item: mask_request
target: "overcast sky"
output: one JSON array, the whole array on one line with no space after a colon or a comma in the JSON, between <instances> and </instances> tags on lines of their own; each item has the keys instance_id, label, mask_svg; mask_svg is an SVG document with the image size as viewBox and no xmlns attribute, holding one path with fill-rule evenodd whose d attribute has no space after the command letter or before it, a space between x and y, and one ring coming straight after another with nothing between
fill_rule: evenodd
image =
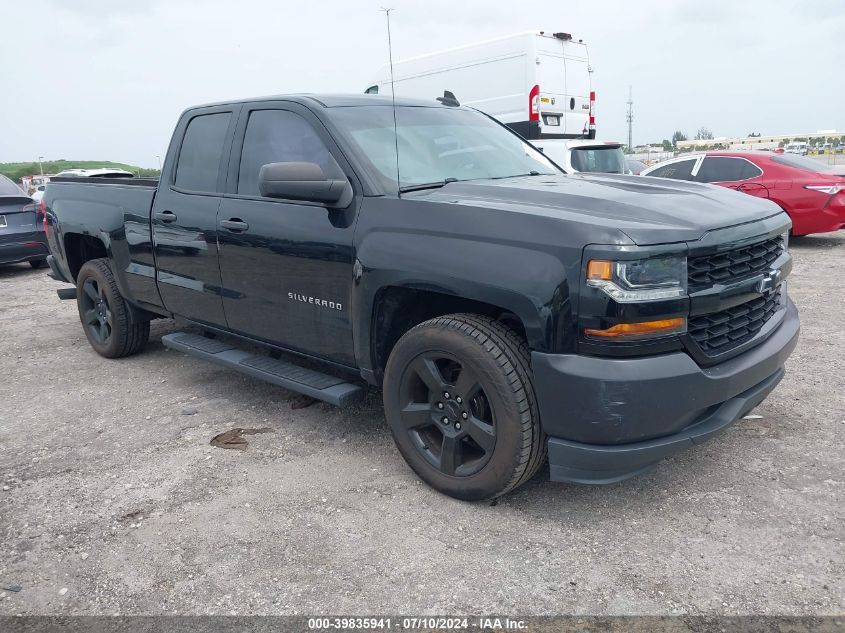
<instances>
[{"instance_id":1,"label":"overcast sky","mask_svg":"<svg viewBox=\"0 0 845 633\"><path fill-rule=\"evenodd\" d=\"M598 137L624 140L627 135L625 115L628 85L634 85L634 143L658 141L679 128L690 136L702 125L718 135L795 133L835 128L845 133L845 89L842 78L845 55L845 3L841 0L562 0L537 2L522 0L295 0L139 0L110 2L103 0L0 0L0 162L66 158L116 160L154 168L157 155L164 155L174 123L183 108L208 101L293 92L362 92L388 55L382 6L392 6L394 58L408 57L523 30L567 31L588 43L598 104Z\"/></svg>"}]
</instances>

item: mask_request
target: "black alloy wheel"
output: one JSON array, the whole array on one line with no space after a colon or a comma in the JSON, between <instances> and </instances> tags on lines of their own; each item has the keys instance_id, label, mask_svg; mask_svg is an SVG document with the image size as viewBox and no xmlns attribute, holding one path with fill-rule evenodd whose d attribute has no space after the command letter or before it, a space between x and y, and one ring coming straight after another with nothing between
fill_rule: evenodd
<instances>
[{"instance_id":1,"label":"black alloy wheel","mask_svg":"<svg viewBox=\"0 0 845 633\"><path fill-rule=\"evenodd\" d=\"M544 463L546 456L546 439L542 431L533 388L529 350L524 338L500 322L486 316L462 313L438 317L417 325L402 336L391 351L385 370L383 393L386 417L399 451L421 479L440 492L464 500L492 499L507 493L531 478Z\"/></svg>"},{"instance_id":2,"label":"black alloy wheel","mask_svg":"<svg viewBox=\"0 0 845 633\"><path fill-rule=\"evenodd\" d=\"M113 315L109 307L108 300L104 292L103 287L96 278L90 277L84 281L82 288L83 292L82 297L83 323L91 337L98 343L102 345L107 345L113 329Z\"/></svg>"},{"instance_id":3,"label":"black alloy wheel","mask_svg":"<svg viewBox=\"0 0 845 633\"><path fill-rule=\"evenodd\" d=\"M146 315L131 307L124 299L120 293L117 282L107 259L99 258L84 263L76 277L77 285L77 306L83 329L91 347L99 354L107 358L119 358L133 354L143 349L149 338L150 322Z\"/></svg>"},{"instance_id":4,"label":"black alloy wheel","mask_svg":"<svg viewBox=\"0 0 845 633\"><path fill-rule=\"evenodd\" d=\"M428 352L420 355L411 363L401 379L401 399L407 404L399 411L402 425L413 443L431 465L446 476L467 476L476 473L488 463L496 444L496 426L492 409L473 369L463 365L455 356L446 352Z\"/></svg>"}]
</instances>

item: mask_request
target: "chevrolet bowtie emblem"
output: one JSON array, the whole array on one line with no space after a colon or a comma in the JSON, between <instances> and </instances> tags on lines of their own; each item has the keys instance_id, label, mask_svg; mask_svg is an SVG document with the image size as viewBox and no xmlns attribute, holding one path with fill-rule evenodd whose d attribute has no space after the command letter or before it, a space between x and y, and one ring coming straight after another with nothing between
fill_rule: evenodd
<instances>
[{"instance_id":1,"label":"chevrolet bowtie emblem","mask_svg":"<svg viewBox=\"0 0 845 633\"><path fill-rule=\"evenodd\" d=\"M780 283L782 274L779 269L771 269L765 277L760 280L757 285L757 291L762 294L766 294L774 290Z\"/></svg>"}]
</instances>

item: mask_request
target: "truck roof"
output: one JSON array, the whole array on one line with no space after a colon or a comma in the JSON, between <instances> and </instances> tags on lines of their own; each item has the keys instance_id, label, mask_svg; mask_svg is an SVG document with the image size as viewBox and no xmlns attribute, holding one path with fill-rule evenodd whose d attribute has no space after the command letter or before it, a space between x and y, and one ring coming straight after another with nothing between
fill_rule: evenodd
<instances>
[{"instance_id":1,"label":"truck roof","mask_svg":"<svg viewBox=\"0 0 845 633\"><path fill-rule=\"evenodd\" d=\"M207 107L269 101L290 101L310 105L318 105L325 108L340 107L373 106L390 106L394 103L390 95L366 94L319 94L302 93L298 94L275 95L242 99L229 100L193 106L186 110L191 110ZM441 95L434 94L430 100L399 97L397 95L395 102L397 106L438 107L451 107L444 106L435 99Z\"/></svg>"}]
</instances>

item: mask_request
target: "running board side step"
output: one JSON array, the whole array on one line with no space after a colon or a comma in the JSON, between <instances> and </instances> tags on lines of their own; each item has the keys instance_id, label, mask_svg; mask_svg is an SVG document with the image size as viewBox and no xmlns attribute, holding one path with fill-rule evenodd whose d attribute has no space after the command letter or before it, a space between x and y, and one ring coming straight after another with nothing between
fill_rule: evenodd
<instances>
[{"instance_id":1,"label":"running board side step","mask_svg":"<svg viewBox=\"0 0 845 633\"><path fill-rule=\"evenodd\" d=\"M366 389L360 385L347 382L340 378L296 365L290 362L248 352L218 339L212 339L199 335L180 332L164 335L161 340L164 346L291 390L337 406L343 407L363 399L366 394Z\"/></svg>"}]
</instances>

